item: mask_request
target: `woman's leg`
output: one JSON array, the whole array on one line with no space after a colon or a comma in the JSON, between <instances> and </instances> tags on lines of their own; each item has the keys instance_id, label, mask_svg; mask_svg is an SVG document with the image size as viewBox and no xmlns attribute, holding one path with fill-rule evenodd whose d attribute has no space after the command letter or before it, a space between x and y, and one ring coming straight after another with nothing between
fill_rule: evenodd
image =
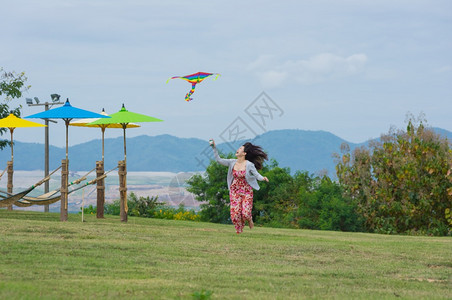
<instances>
[{"instance_id":1,"label":"woman's leg","mask_svg":"<svg viewBox=\"0 0 452 300\"><path fill-rule=\"evenodd\" d=\"M245 221L248 221L250 229L251 229L255 226L254 225L252 218L253 194L247 194L244 198L242 202L242 221L243 225L245 225Z\"/></svg>"},{"instance_id":2,"label":"woman's leg","mask_svg":"<svg viewBox=\"0 0 452 300\"><path fill-rule=\"evenodd\" d=\"M242 200L240 196L234 193L230 193L230 210L231 220L235 227L236 231L239 235L243 230L244 225L242 221Z\"/></svg>"}]
</instances>

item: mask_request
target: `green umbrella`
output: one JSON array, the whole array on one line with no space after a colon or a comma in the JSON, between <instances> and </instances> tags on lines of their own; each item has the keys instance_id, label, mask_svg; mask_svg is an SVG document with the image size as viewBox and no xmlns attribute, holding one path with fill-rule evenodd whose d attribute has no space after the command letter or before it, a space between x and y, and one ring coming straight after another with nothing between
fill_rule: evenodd
<instances>
[{"instance_id":1,"label":"green umbrella","mask_svg":"<svg viewBox=\"0 0 452 300\"><path fill-rule=\"evenodd\" d=\"M124 159L126 162L126 129L130 123L151 122L160 122L164 120L137 113L131 112L125 109L124 104L119 112L109 115L110 118L106 118L97 120L86 125L96 125L115 124L119 124L123 127L124 149Z\"/></svg>"},{"instance_id":2,"label":"green umbrella","mask_svg":"<svg viewBox=\"0 0 452 300\"><path fill-rule=\"evenodd\" d=\"M104 137L105 129L108 128L123 128L121 124L114 123L112 124L106 124L90 125L90 122L91 123L98 120L100 118L88 118L86 119L79 119L75 121L74 120L69 123L70 126L85 127L94 127L101 128L102 136L102 163L104 160ZM140 125L132 123L128 123L126 127L129 128L133 128L140 127ZM103 109L101 113L103 115L108 116Z\"/></svg>"}]
</instances>

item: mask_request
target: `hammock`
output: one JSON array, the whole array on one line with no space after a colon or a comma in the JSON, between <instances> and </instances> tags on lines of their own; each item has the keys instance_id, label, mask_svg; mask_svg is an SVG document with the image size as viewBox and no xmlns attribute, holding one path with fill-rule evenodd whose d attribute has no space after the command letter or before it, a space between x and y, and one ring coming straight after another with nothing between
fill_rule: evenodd
<instances>
[{"instance_id":1,"label":"hammock","mask_svg":"<svg viewBox=\"0 0 452 300\"><path fill-rule=\"evenodd\" d=\"M13 204L19 207L28 207L34 205L48 205L57 202L61 199L61 194L51 197L42 197L52 193L52 195L59 191L60 189L50 192L46 194L36 197L23 197L22 200L18 200ZM116 169L118 167L115 167L104 174L87 182L80 186L75 188L69 192L68 190L68 195L83 188L107 177L107 174ZM79 184L81 181L86 179L86 178L93 170L81 178L75 181L70 183L68 186L75 184Z\"/></svg>"},{"instance_id":2,"label":"hammock","mask_svg":"<svg viewBox=\"0 0 452 300\"><path fill-rule=\"evenodd\" d=\"M35 187L33 186L26 190L8 197L0 200L0 207L7 207L11 205L17 201L27 194L31 192Z\"/></svg>"},{"instance_id":3,"label":"hammock","mask_svg":"<svg viewBox=\"0 0 452 300\"><path fill-rule=\"evenodd\" d=\"M4 199L0 199L0 207L7 207L13 204L18 201L33 190L38 186L45 182L49 180L51 175L57 171L57 170L62 167L59 167L46 177L29 188L16 194L10 195L12 194L7 193L8 197L4 197Z\"/></svg>"},{"instance_id":4,"label":"hammock","mask_svg":"<svg viewBox=\"0 0 452 300\"><path fill-rule=\"evenodd\" d=\"M19 207L26 207L34 205L45 205L52 204L60 200L61 198L61 194L47 199L29 200L18 200L13 204ZM91 185L97 182L97 180L100 180L106 177L105 173L104 175L103 175L88 182L70 191L68 191L68 195L85 187L89 185Z\"/></svg>"},{"instance_id":5,"label":"hammock","mask_svg":"<svg viewBox=\"0 0 452 300\"><path fill-rule=\"evenodd\" d=\"M50 198L39 200L30 201L28 200L18 200L13 204L19 207L28 207L34 205L49 205L59 201L61 199L61 195L58 195Z\"/></svg>"},{"instance_id":6,"label":"hammock","mask_svg":"<svg viewBox=\"0 0 452 300\"><path fill-rule=\"evenodd\" d=\"M29 201L43 201L45 200L54 201L49 204L56 202L57 200L58 202L60 196L52 197L54 195L58 192L59 192L61 188L54 190L36 197L31 197L23 196L22 199ZM86 174L80 178L68 184L68 187L75 184L79 184L81 181L86 180L86 178L91 172L95 170L95 167L94 169L90 171ZM6 194L8 196L13 196L13 194L7 192L0 189L0 193ZM47 176L49 177L54 173L61 167L59 167L50 174ZM0 194L0 198L6 198L5 196L1 195ZM43 204L41 205L45 205L47 204Z\"/></svg>"},{"instance_id":7,"label":"hammock","mask_svg":"<svg viewBox=\"0 0 452 300\"><path fill-rule=\"evenodd\" d=\"M31 201L40 201L48 199L50 200L56 197L52 197L52 196L59 192L62 189L60 188L54 190L38 196L36 197L23 197L24 200ZM93 172L96 168L93 169L80 178L76 180L69 183L68 182L68 187L72 186L73 185L78 184L83 181L86 180L88 175ZM57 199L55 202L58 201ZM41 205L46 205L44 204L43 204Z\"/></svg>"}]
</instances>

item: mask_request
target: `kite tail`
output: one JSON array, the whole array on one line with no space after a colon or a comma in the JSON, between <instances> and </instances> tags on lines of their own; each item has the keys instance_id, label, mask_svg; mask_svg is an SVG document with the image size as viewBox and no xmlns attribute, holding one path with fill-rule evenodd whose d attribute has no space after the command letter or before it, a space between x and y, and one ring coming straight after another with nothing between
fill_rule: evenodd
<instances>
[{"instance_id":1,"label":"kite tail","mask_svg":"<svg viewBox=\"0 0 452 300\"><path fill-rule=\"evenodd\" d=\"M182 78L180 76L175 76L170 78L165 82L168 83L171 79Z\"/></svg>"},{"instance_id":2,"label":"kite tail","mask_svg":"<svg viewBox=\"0 0 452 300\"><path fill-rule=\"evenodd\" d=\"M187 93L185 97L185 101L189 102L189 101L193 100L190 96L194 93L196 85L196 83L193 83L192 86L191 90Z\"/></svg>"}]
</instances>

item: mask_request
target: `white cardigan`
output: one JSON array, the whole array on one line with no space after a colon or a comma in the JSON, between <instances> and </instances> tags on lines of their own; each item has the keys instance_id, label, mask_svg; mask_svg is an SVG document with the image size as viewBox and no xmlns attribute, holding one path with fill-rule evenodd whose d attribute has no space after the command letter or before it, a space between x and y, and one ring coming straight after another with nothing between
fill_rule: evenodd
<instances>
[{"instance_id":1,"label":"white cardigan","mask_svg":"<svg viewBox=\"0 0 452 300\"><path fill-rule=\"evenodd\" d=\"M256 180L262 181L264 177L258 173L254 164L246 159L246 169L245 178L248 184L254 189L259 190L260 188ZM228 172L227 176L228 190L233 182L233 169L237 159L224 159L219 156L216 147L213 148L215 158L217 162L224 166L228 166Z\"/></svg>"}]
</instances>

